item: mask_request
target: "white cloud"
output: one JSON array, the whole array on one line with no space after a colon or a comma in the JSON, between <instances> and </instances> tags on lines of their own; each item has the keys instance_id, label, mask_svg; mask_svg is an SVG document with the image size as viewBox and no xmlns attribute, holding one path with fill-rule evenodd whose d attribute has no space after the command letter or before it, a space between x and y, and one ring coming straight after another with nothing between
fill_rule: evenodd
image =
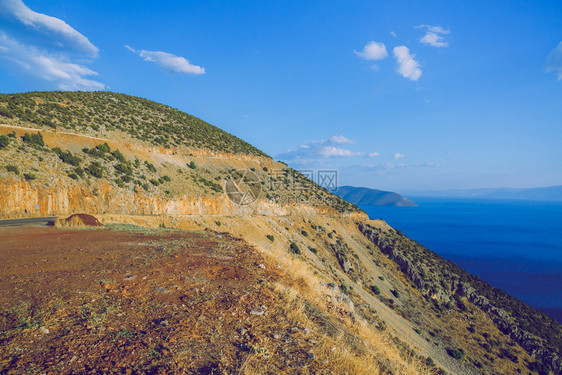
<instances>
[{"instance_id":1,"label":"white cloud","mask_svg":"<svg viewBox=\"0 0 562 375\"><path fill-rule=\"evenodd\" d=\"M421 25L416 28L426 28L426 33L420 40L421 43L431 45L431 46L440 48L444 47L448 47L448 41L446 41L444 36L450 34L450 31L440 26Z\"/></svg>"},{"instance_id":2,"label":"white cloud","mask_svg":"<svg viewBox=\"0 0 562 375\"><path fill-rule=\"evenodd\" d=\"M397 34L393 31L390 31L390 34L395 38L397 38Z\"/></svg>"},{"instance_id":3,"label":"white cloud","mask_svg":"<svg viewBox=\"0 0 562 375\"><path fill-rule=\"evenodd\" d=\"M137 54L146 61L155 63L163 68L176 73L181 73L197 75L205 74L205 68L191 64L188 60L183 57L177 56L166 52L158 51L136 50L126 44L124 48L126 48L132 52Z\"/></svg>"},{"instance_id":4,"label":"white cloud","mask_svg":"<svg viewBox=\"0 0 562 375\"><path fill-rule=\"evenodd\" d=\"M401 153L398 152L394 154L394 159L400 159L405 157L405 155Z\"/></svg>"},{"instance_id":5,"label":"white cloud","mask_svg":"<svg viewBox=\"0 0 562 375\"><path fill-rule=\"evenodd\" d=\"M376 61L381 60L388 56L388 53L384 44L372 41L364 46L362 51L359 52L354 50L353 52L358 56L366 60Z\"/></svg>"},{"instance_id":6,"label":"white cloud","mask_svg":"<svg viewBox=\"0 0 562 375\"><path fill-rule=\"evenodd\" d=\"M59 55L46 52L35 47L22 44L0 31L0 57L7 61L11 62L14 66L30 75L55 83L56 87L63 90L102 90L106 86L102 83L85 77L98 75L97 73L82 65L70 62L64 55Z\"/></svg>"},{"instance_id":7,"label":"white cloud","mask_svg":"<svg viewBox=\"0 0 562 375\"><path fill-rule=\"evenodd\" d=\"M400 68L399 73L404 77L409 79L413 81L417 81L421 77L422 73L420 66L418 62L414 60L415 55L410 55L409 49L405 46L398 46L393 49L393 54Z\"/></svg>"},{"instance_id":8,"label":"white cloud","mask_svg":"<svg viewBox=\"0 0 562 375\"><path fill-rule=\"evenodd\" d=\"M380 155L380 153L378 152L372 152L368 154L368 157L376 157Z\"/></svg>"},{"instance_id":9,"label":"white cloud","mask_svg":"<svg viewBox=\"0 0 562 375\"><path fill-rule=\"evenodd\" d=\"M83 35L60 19L33 11L20 0L0 0L0 65L17 76L21 74L38 78L52 83L56 88L66 90L100 90L107 87L102 83L90 78L99 74L83 65L90 60L99 56L99 49L95 46Z\"/></svg>"},{"instance_id":10,"label":"white cloud","mask_svg":"<svg viewBox=\"0 0 562 375\"><path fill-rule=\"evenodd\" d=\"M353 152L350 150L332 146L322 146L319 151L318 153L320 156L327 157L344 157L357 156L362 154L359 152Z\"/></svg>"},{"instance_id":11,"label":"white cloud","mask_svg":"<svg viewBox=\"0 0 562 375\"><path fill-rule=\"evenodd\" d=\"M315 160L323 158L341 158L364 155L360 152L357 152L338 146L340 144L350 144L355 142L342 136L339 137L333 137L326 141L320 140L312 141L306 144L304 144L295 149L288 150L276 156L278 159L291 161L294 162L303 162Z\"/></svg>"},{"instance_id":12,"label":"white cloud","mask_svg":"<svg viewBox=\"0 0 562 375\"><path fill-rule=\"evenodd\" d=\"M546 59L545 68L546 72L555 72L558 80L562 80L562 40L549 54Z\"/></svg>"},{"instance_id":13,"label":"white cloud","mask_svg":"<svg viewBox=\"0 0 562 375\"><path fill-rule=\"evenodd\" d=\"M95 46L83 35L66 23L60 19L33 11L24 4L22 0L0 0L0 16L6 19L19 22L32 31L48 34L53 34L59 38L57 44L64 46L67 42L71 48L80 50L86 53L91 57L98 57L99 49Z\"/></svg>"},{"instance_id":14,"label":"white cloud","mask_svg":"<svg viewBox=\"0 0 562 375\"><path fill-rule=\"evenodd\" d=\"M427 32L419 41L423 44L428 44L434 47L446 47L448 46L448 42L444 41L443 37L435 33L431 32Z\"/></svg>"},{"instance_id":15,"label":"white cloud","mask_svg":"<svg viewBox=\"0 0 562 375\"><path fill-rule=\"evenodd\" d=\"M342 135L338 136L334 136L330 138L330 141L336 144L353 144L356 142L353 140L349 139Z\"/></svg>"}]
</instances>

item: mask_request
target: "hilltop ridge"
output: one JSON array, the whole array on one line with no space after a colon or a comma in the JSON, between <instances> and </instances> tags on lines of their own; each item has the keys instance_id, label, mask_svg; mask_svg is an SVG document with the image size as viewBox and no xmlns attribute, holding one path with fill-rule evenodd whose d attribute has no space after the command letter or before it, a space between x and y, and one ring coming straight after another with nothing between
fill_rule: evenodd
<instances>
[{"instance_id":1,"label":"hilltop ridge","mask_svg":"<svg viewBox=\"0 0 562 375\"><path fill-rule=\"evenodd\" d=\"M113 133L122 132L135 139L153 145L168 148L180 146L185 148L208 149L217 152L262 156L269 158L266 154L239 138L198 118L168 106L138 97L105 91L91 92L47 91L49 92L32 92L20 94L0 94L0 118L7 124L32 124L39 129L63 129L104 138Z\"/></svg>"}]
</instances>

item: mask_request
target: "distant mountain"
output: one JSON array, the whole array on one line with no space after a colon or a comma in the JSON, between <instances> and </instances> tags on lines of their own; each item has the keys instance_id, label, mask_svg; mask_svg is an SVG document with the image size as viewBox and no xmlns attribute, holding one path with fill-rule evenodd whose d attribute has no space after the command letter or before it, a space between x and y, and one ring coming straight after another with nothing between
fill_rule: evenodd
<instances>
[{"instance_id":1,"label":"distant mountain","mask_svg":"<svg viewBox=\"0 0 562 375\"><path fill-rule=\"evenodd\" d=\"M476 189L456 190L434 191L421 192L415 195L442 197L455 197L478 198L501 199L537 200L548 201L562 201L562 185L557 186L530 188L484 188Z\"/></svg>"},{"instance_id":2,"label":"distant mountain","mask_svg":"<svg viewBox=\"0 0 562 375\"><path fill-rule=\"evenodd\" d=\"M357 205L389 206L416 206L416 204L397 193L362 187L342 186L334 193L348 202Z\"/></svg>"}]
</instances>

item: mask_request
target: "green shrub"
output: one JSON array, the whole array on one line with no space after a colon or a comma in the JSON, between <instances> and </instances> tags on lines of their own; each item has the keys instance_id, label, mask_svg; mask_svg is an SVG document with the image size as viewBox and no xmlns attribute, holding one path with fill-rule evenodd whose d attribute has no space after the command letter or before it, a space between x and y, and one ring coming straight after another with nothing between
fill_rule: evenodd
<instances>
[{"instance_id":1,"label":"green shrub","mask_svg":"<svg viewBox=\"0 0 562 375\"><path fill-rule=\"evenodd\" d=\"M400 293L396 290L391 290L391 292L395 297L396 298L400 298Z\"/></svg>"},{"instance_id":2,"label":"green shrub","mask_svg":"<svg viewBox=\"0 0 562 375\"><path fill-rule=\"evenodd\" d=\"M267 167L263 167L263 171L266 172L268 172L268 168Z\"/></svg>"},{"instance_id":3,"label":"green shrub","mask_svg":"<svg viewBox=\"0 0 562 375\"><path fill-rule=\"evenodd\" d=\"M372 285L370 288L373 292L376 295L380 295L381 292L379 287L375 285Z\"/></svg>"},{"instance_id":4,"label":"green shrub","mask_svg":"<svg viewBox=\"0 0 562 375\"><path fill-rule=\"evenodd\" d=\"M379 278L382 282L383 281L386 279L382 276L379 276Z\"/></svg>"},{"instance_id":5,"label":"green shrub","mask_svg":"<svg viewBox=\"0 0 562 375\"><path fill-rule=\"evenodd\" d=\"M291 243L289 248L289 252L296 255L300 255L301 253L300 249L296 243L292 242Z\"/></svg>"},{"instance_id":6,"label":"green shrub","mask_svg":"<svg viewBox=\"0 0 562 375\"><path fill-rule=\"evenodd\" d=\"M34 134L25 133L23 137L22 138L23 142L35 147L42 147L45 145L43 137L41 133L32 133Z\"/></svg>"},{"instance_id":7,"label":"green shrub","mask_svg":"<svg viewBox=\"0 0 562 375\"><path fill-rule=\"evenodd\" d=\"M154 179L150 179L149 182L151 183L155 186L159 186L160 184L160 182L158 180Z\"/></svg>"},{"instance_id":8,"label":"green shrub","mask_svg":"<svg viewBox=\"0 0 562 375\"><path fill-rule=\"evenodd\" d=\"M171 180L171 178L169 176L165 175L161 177L161 181L162 180L166 182L170 182Z\"/></svg>"},{"instance_id":9,"label":"green shrub","mask_svg":"<svg viewBox=\"0 0 562 375\"><path fill-rule=\"evenodd\" d=\"M72 173L68 174L68 177L72 178L70 179L78 180L79 178L75 173Z\"/></svg>"},{"instance_id":10,"label":"green shrub","mask_svg":"<svg viewBox=\"0 0 562 375\"><path fill-rule=\"evenodd\" d=\"M274 242L274 236L272 235L266 235L266 238L272 242Z\"/></svg>"},{"instance_id":11,"label":"green shrub","mask_svg":"<svg viewBox=\"0 0 562 375\"><path fill-rule=\"evenodd\" d=\"M19 175L19 170L17 166L11 165L7 165L6 168L8 172L11 172L16 174Z\"/></svg>"},{"instance_id":12,"label":"green shrub","mask_svg":"<svg viewBox=\"0 0 562 375\"><path fill-rule=\"evenodd\" d=\"M118 172L127 175L132 175L133 173L131 166L125 163L124 163L121 162L114 165L114 169Z\"/></svg>"},{"instance_id":13,"label":"green shrub","mask_svg":"<svg viewBox=\"0 0 562 375\"><path fill-rule=\"evenodd\" d=\"M195 163L193 162L195 161L191 161L191 162L187 164L188 167L192 169L196 169L197 167Z\"/></svg>"},{"instance_id":14,"label":"green shrub","mask_svg":"<svg viewBox=\"0 0 562 375\"><path fill-rule=\"evenodd\" d=\"M155 166L147 161L144 162L144 163L147 168L150 172L156 173L156 171L157 171Z\"/></svg>"},{"instance_id":15,"label":"green shrub","mask_svg":"<svg viewBox=\"0 0 562 375\"><path fill-rule=\"evenodd\" d=\"M34 173L28 172L30 173L24 173L24 175L23 175L26 181L29 181L37 179L37 175L34 174Z\"/></svg>"},{"instance_id":16,"label":"green shrub","mask_svg":"<svg viewBox=\"0 0 562 375\"><path fill-rule=\"evenodd\" d=\"M447 349L447 353L452 357L455 359L460 360L462 360L464 356L464 352L462 349L448 348Z\"/></svg>"},{"instance_id":17,"label":"green shrub","mask_svg":"<svg viewBox=\"0 0 562 375\"><path fill-rule=\"evenodd\" d=\"M205 186L210 187L213 191L218 192L222 192L223 190L221 185L212 181L206 179L202 177L200 177L199 180L199 182L203 183Z\"/></svg>"},{"instance_id":18,"label":"green shrub","mask_svg":"<svg viewBox=\"0 0 562 375\"><path fill-rule=\"evenodd\" d=\"M82 151L93 157L99 158L103 158L105 155L106 154L97 148L90 149L86 148L83 148Z\"/></svg>"},{"instance_id":19,"label":"green shrub","mask_svg":"<svg viewBox=\"0 0 562 375\"><path fill-rule=\"evenodd\" d=\"M9 118L13 118L13 116L9 109L7 108L0 107L0 116L6 117Z\"/></svg>"},{"instance_id":20,"label":"green shrub","mask_svg":"<svg viewBox=\"0 0 562 375\"><path fill-rule=\"evenodd\" d=\"M126 160L123 154L117 149L115 151L111 153L115 158L117 160L122 163L126 162Z\"/></svg>"},{"instance_id":21,"label":"green shrub","mask_svg":"<svg viewBox=\"0 0 562 375\"><path fill-rule=\"evenodd\" d=\"M98 162L92 162L89 166L85 168L85 172L90 175L97 178L102 178L104 173L104 169L102 165Z\"/></svg>"},{"instance_id":22,"label":"green shrub","mask_svg":"<svg viewBox=\"0 0 562 375\"><path fill-rule=\"evenodd\" d=\"M80 177L83 178L85 174L85 173L84 169L78 166L74 170L74 174L75 174Z\"/></svg>"},{"instance_id":23,"label":"green shrub","mask_svg":"<svg viewBox=\"0 0 562 375\"><path fill-rule=\"evenodd\" d=\"M82 160L82 159L77 156L74 155L69 151L64 152L58 147L52 149L52 151L56 153L63 162L74 166L79 166L79 165Z\"/></svg>"},{"instance_id":24,"label":"green shrub","mask_svg":"<svg viewBox=\"0 0 562 375\"><path fill-rule=\"evenodd\" d=\"M301 230L301 234L306 237L308 237L308 232L305 230Z\"/></svg>"},{"instance_id":25,"label":"green shrub","mask_svg":"<svg viewBox=\"0 0 562 375\"><path fill-rule=\"evenodd\" d=\"M10 138L8 136L4 135L0 135L0 149L7 147L10 143Z\"/></svg>"},{"instance_id":26,"label":"green shrub","mask_svg":"<svg viewBox=\"0 0 562 375\"><path fill-rule=\"evenodd\" d=\"M109 153L111 151L110 146L106 143L102 144L100 144L96 146L96 150L97 149L103 153Z\"/></svg>"},{"instance_id":27,"label":"green shrub","mask_svg":"<svg viewBox=\"0 0 562 375\"><path fill-rule=\"evenodd\" d=\"M309 249L312 253L317 254L318 250L316 248L310 247L309 248Z\"/></svg>"},{"instance_id":28,"label":"green shrub","mask_svg":"<svg viewBox=\"0 0 562 375\"><path fill-rule=\"evenodd\" d=\"M431 357L427 357L425 361L426 365L429 367L435 367L435 363L433 359Z\"/></svg>"}]
</instances>

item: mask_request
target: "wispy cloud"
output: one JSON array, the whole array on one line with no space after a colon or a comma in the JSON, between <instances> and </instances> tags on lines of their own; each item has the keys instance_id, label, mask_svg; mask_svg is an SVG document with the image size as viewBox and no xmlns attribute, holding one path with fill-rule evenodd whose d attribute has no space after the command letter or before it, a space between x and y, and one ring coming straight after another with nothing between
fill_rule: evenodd
<instances>
[{"instance_id":1,"label":"wispy cloud","mask_svg":"<svg viewBox=\"0 0 562 375\"><path fill-rule=\"evenodd\" d=\"M354 144L355 142L355 141L345 137L346 136L341 135L339 136L334 136L330 138L330 141L337 144Z\"/></svg>"},{"instance_id":2,"label":"wispy cloud","mask_svg":"<svg viewBox=\"0 0 562 375\"><path fill-rule=\"evenodd\" d=\"M405 155L401 153L398 152L394 154L394 159L400 159L405 157Z\"/></svg>"},{"instance_id":3,"label":"wispy cloud","mask_svg":"<svg viewBox=\"0 0 562 375\"><path fill-rule=\"evenodd\" d=\"M562 40L549 54L546 59L545 68L546 72L555 72L558 80L562 80Z\"/></svg>"},{"instance_id":4,"label":"wispy cloud","mask_svg":"<svg viewBox=\"0 0 562 375\"><path fill-rule=\"evenodd\" d=\"M96 72L89 69L82 65L70 62L63 56L51 55L31 46L24 45L9 37L4 33L0 32L0 55L7 61L11 62L29 75L34 76L49 81L54 82L59 89L66 90L101 90L106 87L103 83L84 77L93 76L97 76Z\"/></svg>"},{"instance_id":5,"label":"wispy cloud","mask_svg":"<svg viewBox=\"0 0 562 375\"><path fill-rule=\"evenodd\" d=\"M51 82L59 89L68 90L100 90L105 88L105 84L89 78L98 74L84 65L87 59L96 58L99 54L99 49L95 46L83 35L60 19L36 12L27 7L21 0L0 0L0 17L3 21L0 27L0 62L4 68L12 72L16 75L23 74Z\"/></svg>"},{"instance_id":6,"label":"wispy cloud","mask_svg":"<svg viewBox=\"0 0 562 375\"><path fill-rule=\"evenodd\" d=\"M320 140L312 141L302 145L294 149L290 149L276 156L278 159L296 162L304 162L324 158L343 158L362 155L362 152L355 152L349 149L337 146L341 144L351 144L355 142L342 136L330 138L328 141Z\"/></svg>"},{"instance_id":7,"label":"wispy cloud","mask_svg":"<svg viewBox=\"0 0 562 375\"><path fill-rule=\"evenodd\" d=\"M370 152L372 153L368 153L368 157L376 157L380 155L380 153L378 152Z\"/></svg>"},{"instance_id":8,"label":"wispy cloud","mask_svg":"<svg viewBox=\"0 0 562 375\"><path fill-rule=\"evenodd\" d=\"M393 54L397 62L397 66L401 66L399 73L404 77L409 79L413 81L417 81L421 77L422 73L420 66L418 62L414 60L415 55L411 55L409 49L405 46L398 46L393 49Z\"/></svg>"},{"instance_id":9,"label":"wispy cloud","mask_svg":"<svg viewBox=\"0 0 562 375\"><path fill-rule=\"evenodd\" d=\"M97 57L99 53L99 49L95 46L83 35L62 20L58 18L35 12L25 5L22 0L0 0L0 16L5 19L13 22L20 23L31 31L49 35L57 38L57 43L60 45L68 44L69 48L80 50L86 53L91 57Z\"/></svg>"},{"instance_id":10,"label":"wispy cloud","mask_svg":"<svg viewBox=\"0 0 562 375\"><path fill-rule=\"evenodd\" d=\"M397 38L397 34L393 31L390 31L390 34L395 38Z\"/></svg>"},{"instance_id":11,"label":"wispy cloud","mask_svg":"<svg viewBox=\"0 0 562 375\"><path fill-rule=\"evenodd\" d=\"M163 68L172 72L196 75L201 75L206 73L205 68L190 63L186 58L161 51L137 50L127 45L123 46L130 51L138 55L146 61L155 63Z\"/></svg>"},{"instance_id":12,"label":"wispy cloud","mask_svg":"<svg viewBox=\"0 0 562 375\"><path fill-rule=\"evenodd\" d=\"M424 36L420 38L420 42L431 46L441 48L448 47L449 43L445 38L445 36L450 34L450 30L444 28L440 26L421 25L416 28L423 28L427 30Z\"/></svg>"}]
</instances>

